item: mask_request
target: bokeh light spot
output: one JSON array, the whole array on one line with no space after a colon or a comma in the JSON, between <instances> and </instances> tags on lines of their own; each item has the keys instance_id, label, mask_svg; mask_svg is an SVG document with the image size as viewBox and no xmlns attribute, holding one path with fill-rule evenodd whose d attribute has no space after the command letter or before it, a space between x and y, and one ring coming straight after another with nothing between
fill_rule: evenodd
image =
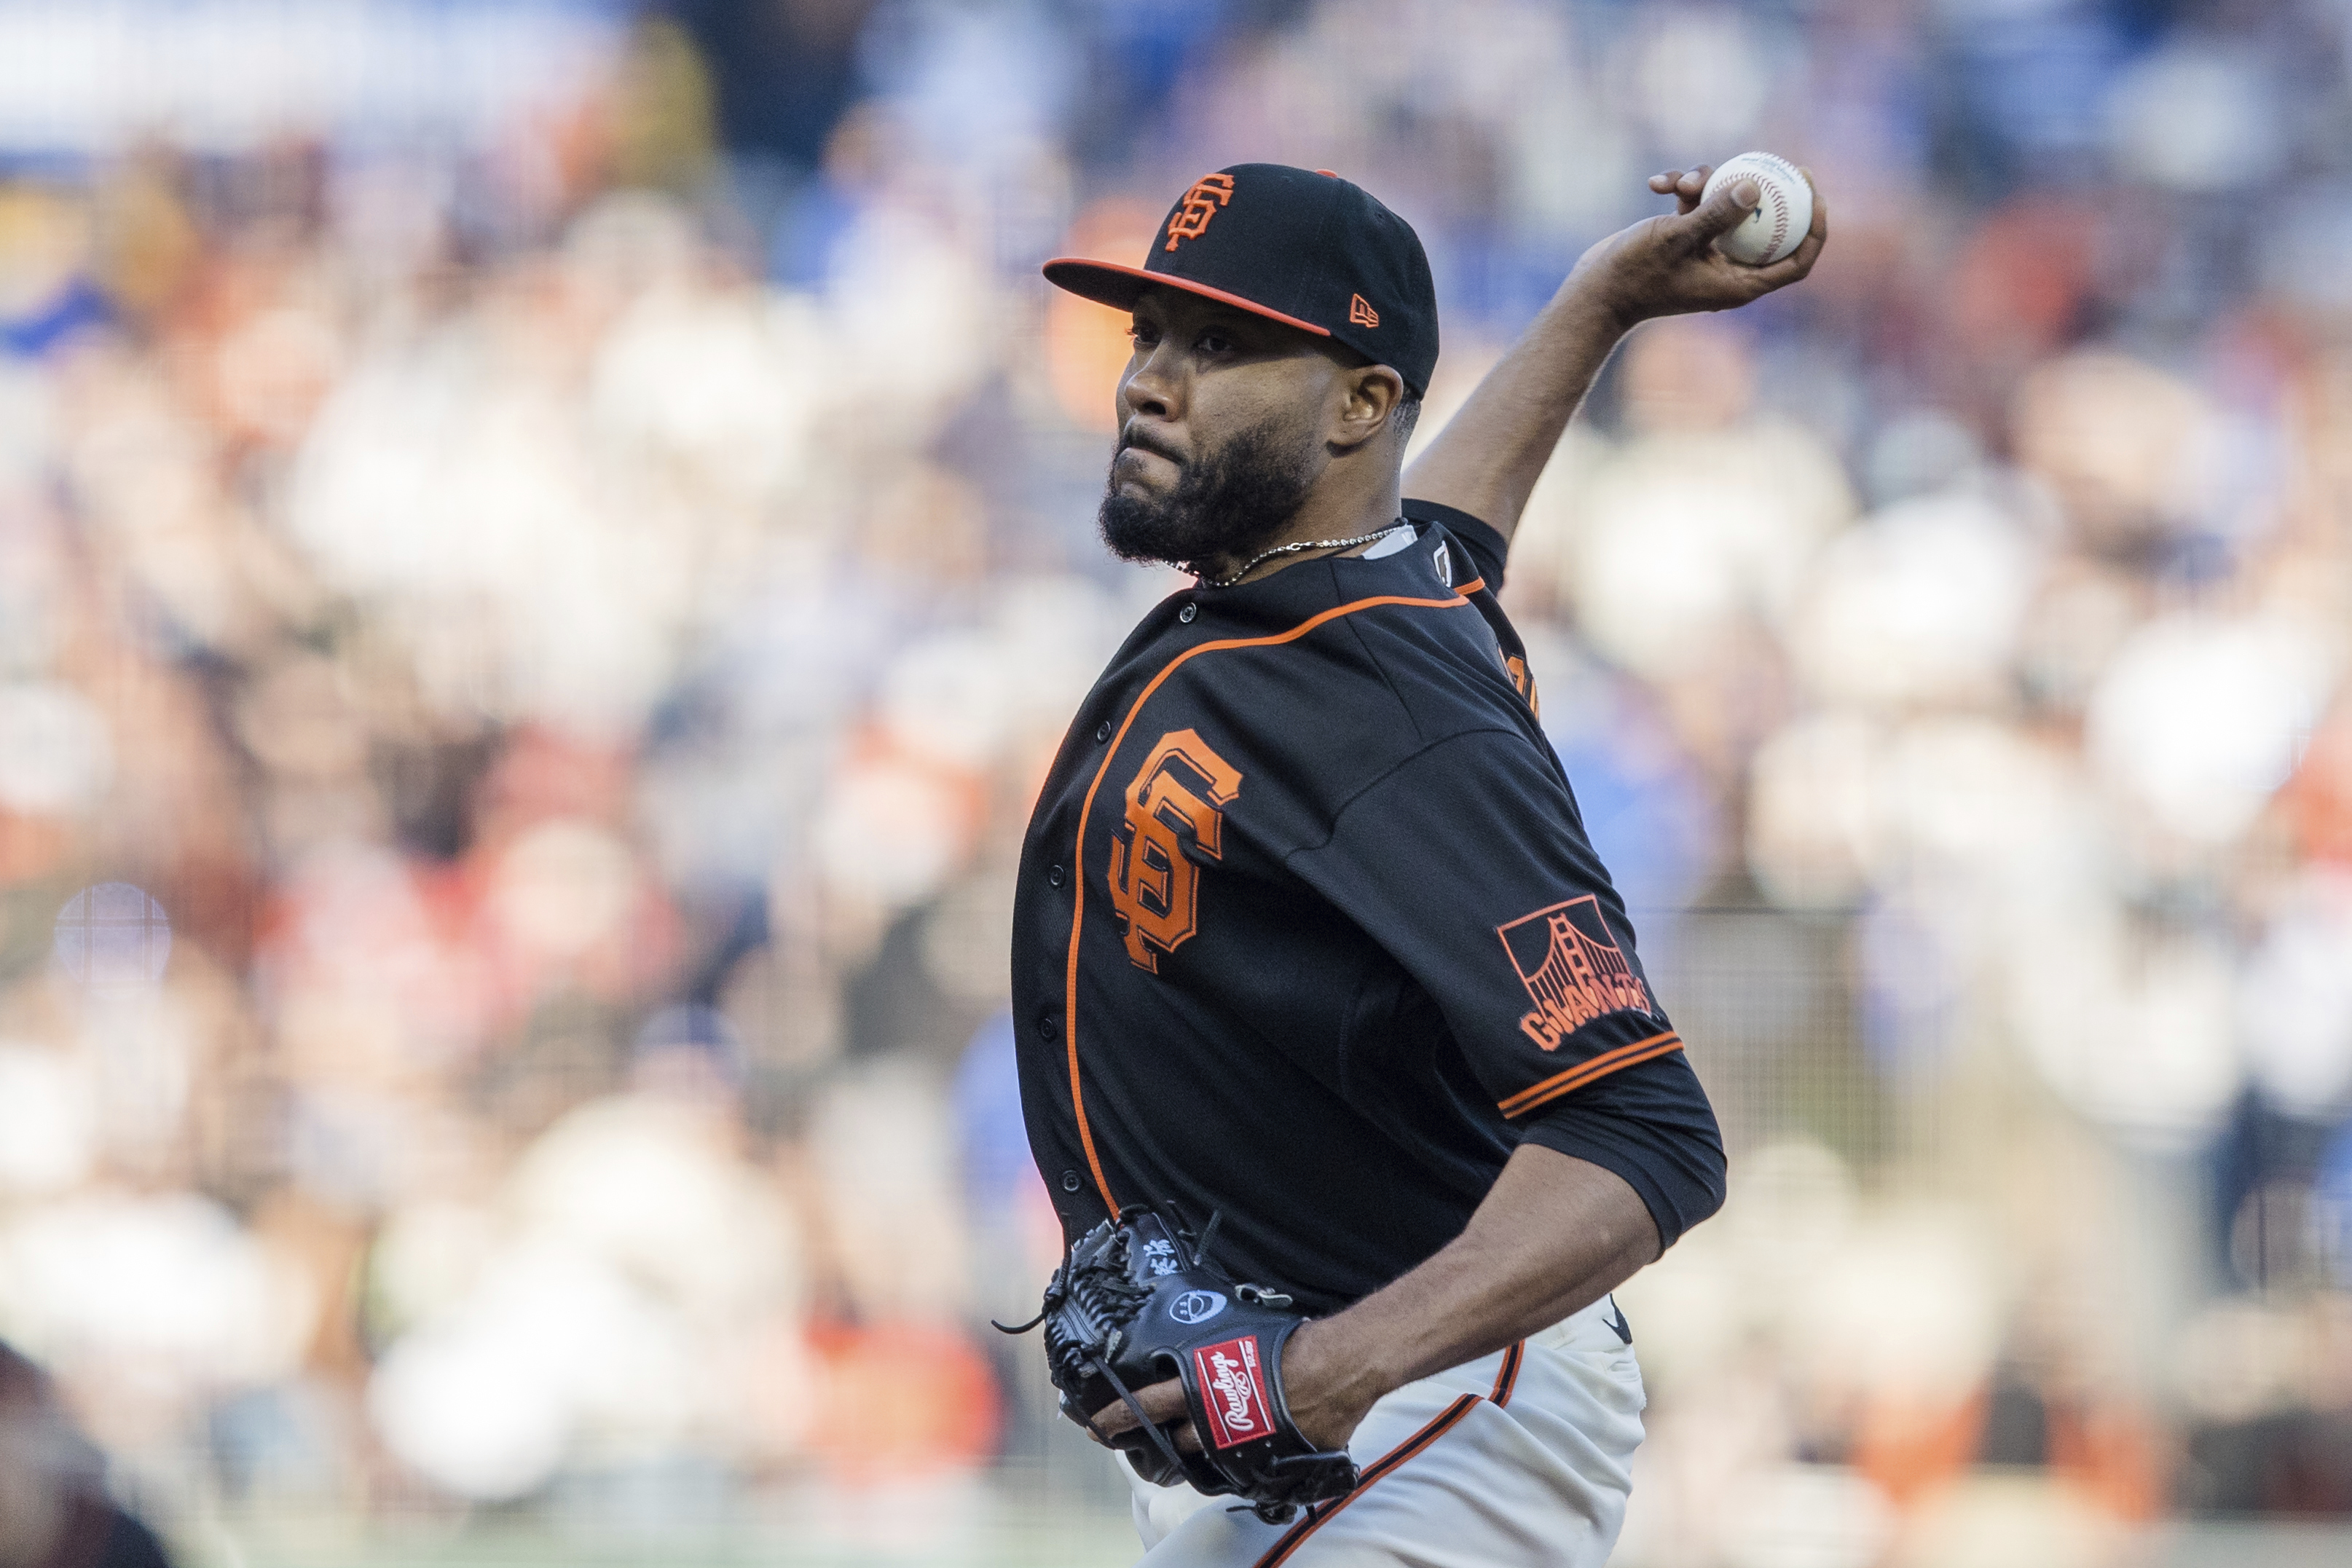
<instances>
[{"instance_id":1,"label":"bokeh light spot","mask_svg":"<svg viewBox=\"0 0 2352 1568\"><path fill-rule=\"evenodd\" d=\"M52 953L55 970L74 984L96 991L117 991L153 985L161 980L171 951L171 922L162 904L143 890L128 883L105 883L84 889L68 901L56 918Z\"/></svg>"}]
</instances>

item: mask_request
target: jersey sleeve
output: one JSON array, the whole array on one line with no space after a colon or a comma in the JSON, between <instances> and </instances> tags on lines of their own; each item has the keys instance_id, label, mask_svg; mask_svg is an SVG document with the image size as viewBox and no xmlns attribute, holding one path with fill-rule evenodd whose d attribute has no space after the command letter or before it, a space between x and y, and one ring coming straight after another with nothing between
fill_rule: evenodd
<instances>
[{"instance_id":1,"label":"jersey sleeve","mask_svg":"<svg viewBox=\"0 0 2352 1568\"><path fill-rule=\"evenodd\" d=\"M1653 1216L1664 1248L1720 1208L1726 1194L1727 1165L1718 1124L1685 1053L1677 1051L1608 1076L1529 1116L1523 1139L1610 1169L1634 1188Z\"/></svg>"},{"instance_id":2,"label":"jersey sleeve","mask_svg":"<svg viewBox=\"0 0 2352 1568\"><path fill-rule=\"evenodd\" d=\"M1676 1034L1650 988L1620 901L1585 835L1571 796L1552 758L1524 733L1496 729L1462 735L1432 744L1347 801L1327 842L1292 854L1290 867L1383 946L1438 1006L1477 1081L1522 1136L1616 1171L1642 1194L1667 1243L1720 1202L1722 1151L1714 1119Z\"/></svg>"},{"instance_id":3,"label":"jersey sleeve","mask_svg":"<svg viewBox=\"0 0 2352 1568\"><path fill-rule=\"evenodd\" d=\"M1437 524L1462 545L1475 569L1474 576L1483 580L1491 591L1499 591L1504 583L1508 544L1500 531L1470 513L1440 503L1418 499L1405 499L1402 506L1402 515L1411 522Z\"/></svg>"}]
</instances>

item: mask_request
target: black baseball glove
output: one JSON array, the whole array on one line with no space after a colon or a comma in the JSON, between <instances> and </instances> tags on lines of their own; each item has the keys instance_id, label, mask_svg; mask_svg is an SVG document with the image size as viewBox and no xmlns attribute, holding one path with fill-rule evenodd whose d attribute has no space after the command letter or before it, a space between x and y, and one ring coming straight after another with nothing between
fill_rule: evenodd
<instances>
[{"instance_id":1,"label":"black baseball glove","mask_svg":"<svg viewBox=\"0 0 2352 1568\"><path fill-rule=\"evenodd\" d=\"M1218 1224L1213 1217L1200 1240L1154 1206L1137 1204L1082 1237L1049 1282L1039 1318L1007 1333L1024 1333L1040 1324L1062 1413L1122 1450L1139 1477L1163 1486L1188 1482L1204 1494L1240 1496L1267 1522L1285 1522L1299 1505L1342 1496L1357 1483L1357 1469L1346 1450L1321 1450L1297 1429L1285 1402L1281 1375L1283 1347L1306 1318L1290 1311L1288 1296L1233 1280L1204 1256ZM1148 1420L1133 1392L1172 1377L1181 1379L1192 1425L1203 1448L1200 1454L1181 1453L1168 1430ZM1138 1428L1109 1438L1093 1425L1090 1415L1117 1397L1138 1417Z\"/></svg>"}]
</instances>

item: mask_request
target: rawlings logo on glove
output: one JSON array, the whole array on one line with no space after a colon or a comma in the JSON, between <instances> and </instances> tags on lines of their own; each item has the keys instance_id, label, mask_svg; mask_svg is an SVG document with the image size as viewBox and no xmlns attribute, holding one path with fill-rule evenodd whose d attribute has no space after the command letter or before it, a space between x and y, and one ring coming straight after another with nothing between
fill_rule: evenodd
<instances>
[{"instance_id":1,"label":"rawlings logo on glove","mask_svg":"<svg viewBox=\"0 0 2352 1568\"><path fill-rule=\"evenodd\" d=\"M1230 1279L1205 1257L1218 1223L1213 1218L1199 1240L1150 1206L1133 1206L1081 1238L1048 1285L1039 1317L1008 1333L1042 1326L1049 1364L1064 1416L1097 1433L1090 1414L1118 1399L1134 1410L1139 1427L1112 1439L1139 1476L1162 1486L1187 1482L1206 1494L1240 1496L1269 1523L1286 1521L1299 1505L1342 1496L1357 1484L1357 1469L1345 1450L1323 1450L1299 1432L1284 1401L1279 1370L1284 1344L1306 1318L1289 1311L1289 1297ZM1148 1422L1133 1391L1173 1377L1181 1380L1192 1426L1204 1442L1202 1454L1183 1454L1167 1429Z\"/></svg>"},{"instance_id":2,"label":"rawlings logo on glove","mask_svg":"<svg viewBox=\"0 0 2352 1568\"><path fill-rule=\"evenodd\" d=\"M1192 1353L1199 1380L1219 1398L1206 1402L1211 1428L1210 1440L1221 1449L1265 1436L1272 1427L1263 1415L1267 1400L1259 1371L1257 1340L1254 1336L1234 1340Z\"/></svg>"}]
</instances>

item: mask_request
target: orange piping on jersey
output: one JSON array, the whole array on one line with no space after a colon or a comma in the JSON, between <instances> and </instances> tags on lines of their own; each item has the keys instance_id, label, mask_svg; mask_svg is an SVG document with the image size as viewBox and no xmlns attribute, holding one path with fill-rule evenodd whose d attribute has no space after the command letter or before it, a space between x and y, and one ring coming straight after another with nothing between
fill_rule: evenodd
<instances>
[{"instance_id":1,"label":"orange piping on jersey","mask_svg":"<svg viewBox=\"0 0 2352 1568\"><path fill-rule=\"evenodd\" d=\"M1485 590L1486 586L1482 576L1462 585L1455 590L1456 592L1466 597L1468 594Z\"/></svg>"},{"instance_id":2,"label":"orange piping on jersey","mask_svg":"<svg viewBox=\"0 0 2352 1568\"><path fill-rule=\"evenodd\" d=\"M1523 1340L1514 1342L1507 1350L1493 1389L1488 1397L1498 1406L1506 1406L1514 1390L1523 1359L1525 1343Z\"/></svg>"},{"instance_id":3,"label":"orange piping on jersey","mask_svg":"<svg viewBox=\"0 0 2352 1568\"><path fill-rule=\"evenodd\" d=\"M1253 1568L1278 1568L1319 1528L1367 1491L1373 1485L1422 1451L1455 1425L1482 1399L1475 1394L1462 1395L1405 1442L1364 1470L1355 1487L1318 1512L1314 1511L1281 1537Z\"/></svg>"},{"instance_id":4,"label":"orange piping on jersey","mask_svg":"<svg viewBox=\"0 0 2352 1568\"><path fill-rule=\"evenodd\" d=\"M1073 1105L1083 1148L1097 1191L1107 1207L1116 1216L1119 1207L1108 1187L1084 1110L1078 1059L1077 987L1080 935L1086 897L1084 846L1093 798L1136 716L1163 682L1191 658L1213 651L1277 645L1295 641L1331 620L1363 610L1388 605L1429 608L1465 607L1469 601L1458 594L1445 600L1378 595L1322 611L1285 632L1262 637L1218 640L1196 645L1171 660L1147 685L1122 719L1083 799L1073 862L1075 898L1066 970L1066 1001L1063 1023Z\"/></svg>"},{"instance_id":5,"label":"orange piping on jersey","mask_svg":"<svg viewBox=\"0 0 2352 1568\"><path fill-rule=\"evenodd\" d=\"M1672 1030L1613 1049L1536 1084L1497 1104L1506 1116L1515 1118L1528 1111L1620 1070L1683 1049L1683 1043Z\"/></svg>"}]
</instances>

